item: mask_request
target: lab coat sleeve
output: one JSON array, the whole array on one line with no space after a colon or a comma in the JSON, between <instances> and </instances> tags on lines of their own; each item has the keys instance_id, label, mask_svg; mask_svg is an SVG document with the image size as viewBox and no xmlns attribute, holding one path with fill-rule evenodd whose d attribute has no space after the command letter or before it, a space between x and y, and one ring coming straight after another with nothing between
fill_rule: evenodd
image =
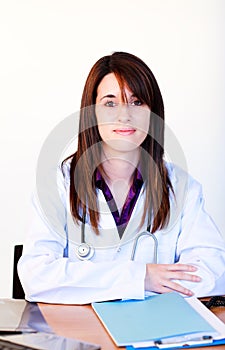
<instances>
[{"instance_id":1,"label":"lab coat sleeve","mask_svg":"<svg viewBox=\"0 0 225 350\"><path fill-rule=\"evenodd\" d=\"M44 208L40 204L42 193L39 194L39 201L35 197L33 201L32 220L28 234L23 247L23 254L18 263L18 271L21 282L25 292L25 299L32 302L41 302L67 304L85 304L97 301L132 298L140 299L144 298L144 282L146 267L144 263L129 261L102 261L98 262L86 261L78 261L64 256L64 251L67 245L66 228L66 205L64 179L61 173L59 173L60 180L58 184L58 190L59 196L46 188L44 196L45 201Z\"/></svg>"},{"instance_id":2,"label":"lab coat sleeve","mask_svg":"<svg viewBox=\"0 0 225 350\"><path fill-rule=\"evenodd\" d=\"M190 177L187 194L181 221L181 229L177 245L177 259L179 263L195 265L199 269L194 273L201 277L201 282L182 282L182 284L193 291L196 297L200 297L225 294L225 242L211 218L206 212L204 208L204 202L201 185Z\"/></svg>"}]
</instances>

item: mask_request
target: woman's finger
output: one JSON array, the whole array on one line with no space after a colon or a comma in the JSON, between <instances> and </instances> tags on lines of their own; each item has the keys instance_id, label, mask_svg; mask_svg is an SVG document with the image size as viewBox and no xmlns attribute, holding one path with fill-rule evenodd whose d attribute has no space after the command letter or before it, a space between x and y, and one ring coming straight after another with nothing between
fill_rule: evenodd
<instances>
[{"instance_id":1,"label":"woman's finger","mask_svg":"<svg viewBox=\"0 0 225 350\"><path fill-rule=\"evenodd\" d=\"M171 280L167 281L167 283L166 288L170 290L171 291L175 291L183 294L188 296L192 296L193 294L193 292L187 288Z\"/></svg>"},{"instance_id":2,"label":"woman's finger","mask_svg":"<svg viewBox=\"0 0 225 350\"><path fill-rule=\"evenodd\" d=\"M197 275L189 273L178 271L167 271L164 276L166 279L173 280L185 280L193 282L200 282L201 280L201 278Z\"/></svg>"},{"instance_id":3,"label":"woman's finger","mask_svg":"<svg viewBox=\"0 0 225 350\"><path fill-rule=\"evenodd\" d=\"M197 267L192 265L184 264L176 263L178 264L170 264L166 265L165 263L165 267L169 270L172 271L183 271L192 272L197 271Z\"/></svg>"}]
</instances>

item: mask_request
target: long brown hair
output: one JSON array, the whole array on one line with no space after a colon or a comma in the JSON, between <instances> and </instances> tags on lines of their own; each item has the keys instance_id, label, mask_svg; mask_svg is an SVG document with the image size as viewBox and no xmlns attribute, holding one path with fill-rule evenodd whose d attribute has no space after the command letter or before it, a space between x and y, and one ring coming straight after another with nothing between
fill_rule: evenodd
<instances>
[{"instance_id":1,"label":"long brown hair","mask_svg":"<svg viewBox=\"0 0 225 350\"><path fill-rule=\"evenodd\" d=\"M70 179L70 206L72 215L76 222L83 221L84 213L89 215L89 220L94 230L98 235L98 225L99 219L98 202L95 185L95 172L97 167L101 168L101 137L98 130L97 122L95 112L95 106L97 94L97 89L104 76L110 73L114 73L119 83L122 91L125 83L134 94L138 98L150 108L151 114L149 132L141 146L141 152L142 176L145 182L146 190L146 196L143 216L141 222L142 225L148 212L149 214L149 225L151 222L151 233L167 225L170 210L169 193L172 186L163 160L164 150L164 106L160 90L156 80L153 74L147 65L140 59L134 55L123 52L114 52L113 54L103 57L96 62L92 68L87 78L82 94L77 152L71 156Z\"/></svg>"}]
</instances>

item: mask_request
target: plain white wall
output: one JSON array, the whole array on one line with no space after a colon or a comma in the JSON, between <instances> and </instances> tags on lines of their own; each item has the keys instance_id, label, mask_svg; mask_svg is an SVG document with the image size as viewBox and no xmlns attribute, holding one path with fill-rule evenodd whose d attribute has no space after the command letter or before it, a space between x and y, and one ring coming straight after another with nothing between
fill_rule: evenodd
<instances>
[{"instance_id":1,"label":"plain white wall","mask_svg":"<svg viewBox=\"0 0 225 350\"><path fill-rule=\"evenodd\" d=\"M11 297L13 248L14 244L22 243L26 233L30 197L35 181L36 162L43 142L54 127L65 118L79 109L80 101L83 85L90 68L97 59L116 50L128 51L141 57L152 69L157 79L164 98L167 124L181 144L186 157L189 172L202 183L206 201L206 207L225 236L224 206L225 198L225 173L224 158L225 140L224 136L225 128L224 116L225 108L224 96L225 84L224 74L225 48L225 27L224 23L225 1L219 0L116 0L112 2L85 0L79 2L70 0L8 0L0 2L0 107L1 127L0 131L1 153L0 191L1 207L0 284L0 297Z\"/></svg>"}]
</instances>

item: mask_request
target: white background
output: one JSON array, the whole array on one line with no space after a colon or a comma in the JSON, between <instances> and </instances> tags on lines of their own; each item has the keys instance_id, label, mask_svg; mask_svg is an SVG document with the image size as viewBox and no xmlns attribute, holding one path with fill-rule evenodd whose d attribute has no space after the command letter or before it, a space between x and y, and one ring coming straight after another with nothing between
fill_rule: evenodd
<instances>
[{"instance_id":1,"label":"white background","mask_svg":"<svg viewBox=\"0 0 225 350\"><path fill-rule=\"evenodd\" d=\"M86 77L92 65L102 56L118 50L130 52L140 57L150 66L158 81L165 102L166 122L182 146L187 162L188 170L203 186L207 209L225 237L224 203L225 199L225 164L224 160L225 138L225 101L224 97L225 85L225 0L116 0L112 1L98 0L60 0L0 0L0 116L1 120L0 137L1 146L0 197L1 229L0 260L0 297L11 297L13 253L14 244L22 243L26 233L30 197L35 181L36 162L43 142L54 127L65 118L79 109L81 94Z\"/></svg>"}]
</instances>

